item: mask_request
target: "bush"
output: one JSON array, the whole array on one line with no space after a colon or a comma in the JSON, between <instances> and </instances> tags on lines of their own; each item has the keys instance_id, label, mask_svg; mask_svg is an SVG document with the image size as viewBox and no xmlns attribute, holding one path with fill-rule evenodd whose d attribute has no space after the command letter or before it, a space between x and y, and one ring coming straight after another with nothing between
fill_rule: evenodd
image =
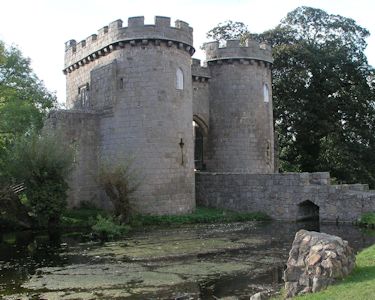
<instances>
[{"instance_id":1,"label":"bush","mask_svg":"<svg viewBox=\"0 0 375 300\"><path fill-rule=\"evenodd\" d=\"M122 223L128 223L130 219L132 212L131 203L130 205L131 196L136 190L139 184L135 180L135 176L133 171L130 167L130 164L124 165L119 165L115 167L112 167L108 164L101 164L103 165L99 168L98 181L101 187L102 187L112 203L114 208L114 214L118 219Z\"/></svg>"},{"instance_id":2,"label":"bush","mask_svg":"<svg viewBox=\"0 0 375 300\"><path fill-rule=\"evenodd\" d=\"M6 159L7 176L16 182L21 183L25 186L26 203L39 226L45 227L58 225L62 213L65 209L67 204L66 200L68 187L66 180L73 166L73 149L60 141L64 140L58 136L46 135L41 136L34 134L30 136L19 138L14 144L12 148L7 152Z\"/></svg>"},{"instance_id":3,"label":"bush","mask_svg":"<svg viewBox=\"0 0 375 300\"><path fill-rule=\"evenodd\" d=\"M364 213L359 220L359 224L362 225L375 225L375 212L367 212L369 213Z\"/></svg>"},{"instance_id":4,"label":"bush","mask_svg":"<svg viewBox=\"0 0 375 300\"><path fill-rule=\"evenodd\" d=\"M118 238L122 236L130 230L130 227L125 225L118 224L112 217L103 217L99 215L98 214L96 222L92 227L93 234L103 241L108 240L112 240L116 238Z\"/></svg>"}]
</instances>

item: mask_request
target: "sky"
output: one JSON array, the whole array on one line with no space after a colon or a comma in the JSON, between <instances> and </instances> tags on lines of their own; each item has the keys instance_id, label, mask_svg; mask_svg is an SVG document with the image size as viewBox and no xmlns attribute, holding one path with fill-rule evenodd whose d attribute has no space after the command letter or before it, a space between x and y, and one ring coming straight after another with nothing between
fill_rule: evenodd
<instances>
[{"instance_id":1,"label":"sky","mask_svg":"<svg viewBox=\"0 0 375 300\"><path fill-rule=\"evenodd\" d=\"M373 15L375 10L375 0L367 0L261 0L151 0L147 1L143 0L3 0L0 6L0 39L8 45L15 45L22 51L23 55L31 59L31 66L39 78L44 81L46 87L51 91L56 92L59 103L65 103L65 77L62 72L64 57L64 43L71 39L81 41L101 28L118 19L122 19L126 27L128 17L137 16L145 16L145 24L152 24L155 16L167 16L172 18L172 25L177 18L187 22L194 28L194 45L196 49L195 58L204 59L204 54L199 48L206 40L206 33L219 23L227 20L240 21L246 24L251 32L259 33L274 27L291 11L300 6L308 6L322 9L331 14L338 14L355 20L357 24L369 30L372 35L367 39L368 45L366 54L371 65L375 66L375 23Z\"/></svg>"}]
</instances>

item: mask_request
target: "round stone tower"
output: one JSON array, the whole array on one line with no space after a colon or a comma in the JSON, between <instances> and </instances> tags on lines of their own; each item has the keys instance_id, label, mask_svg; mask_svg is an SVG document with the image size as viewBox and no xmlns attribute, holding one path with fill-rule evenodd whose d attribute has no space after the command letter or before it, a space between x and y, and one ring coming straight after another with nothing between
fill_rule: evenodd
<instances>
[{"instance_id":1,"label":"round stone tower","mask_svg":"<svg viewBox=\"0 0 375 300\"><path fill-rule=\"evenodd\" d=\"M140 184L134 196L134 204L136 212L146 214L177 214L191 212L195 207L194 176L194 148L192 120L192 89L191 56L194 52L192 30L186 22L176 21L174 28L170 24L170 18L156 16L154 25L145 25L143 17L129 18L127 27L123 27L121 20L113 22L82 42L69 41L66 46L65 67L64 71L67 76L67 107L95 112L99 120L98 131L99 139L97 148L98 160L108 162L113 166L130 163Z\"/></svg>"},{"instance_id":2,"label":"round stone tower","mask_svg":"<svg viewBox=\"0 0 375 300\"><path fill-rule=\"evenodd\" d=\"M206 162L207 171L215 172L274 173L274 144L273 121L271 89L271 66L273 61L270 46L249 40L242 46L238 40L228 40L225 47L220 47L218 42L212 42L205 44L207 64L211 72L210 87L210 128L207 153L208 158Z\"/></svg>"}]
</instances>

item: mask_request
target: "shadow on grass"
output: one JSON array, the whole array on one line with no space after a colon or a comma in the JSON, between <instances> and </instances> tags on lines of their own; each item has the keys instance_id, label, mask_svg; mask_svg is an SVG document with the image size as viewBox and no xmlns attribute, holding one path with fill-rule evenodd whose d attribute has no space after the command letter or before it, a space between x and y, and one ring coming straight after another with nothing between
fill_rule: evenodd
<instances>
[{"instance_id":1,"label":"shadow on grass","mask_svg":"<svg viewBox=\"0 0 375 300\"><path fill-rule=\"evenodd\" d=\"M344 282L357 283L364 282L370 280L375 280L375 266L364 266L360 267L357 267L351 275L344 279ZM375 261L375 256L374 259Z\"/></svg>"}]
</instances>

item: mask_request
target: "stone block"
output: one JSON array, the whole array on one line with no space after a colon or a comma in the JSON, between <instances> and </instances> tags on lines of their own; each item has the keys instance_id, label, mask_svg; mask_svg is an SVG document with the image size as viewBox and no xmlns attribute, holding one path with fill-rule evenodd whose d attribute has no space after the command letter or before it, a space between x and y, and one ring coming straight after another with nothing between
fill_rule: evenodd
<instances>
[{"instance_id":1,"label":"stone block","mask_svg":"<svg viewBox=\"0 0 375 300\"><path fill-rule=\"evenodd\" d=\"M301 230L296 233L295 238L293 242L284 276L286 293L287 298L289 298L309 292L316 292L325 288L336 280L348 275L353 270L355 263L355 256L352 250L348 245L347 241L343 240L339 237L323 233L311 232L305 230Z\"/></svg>"}]
</instances>

